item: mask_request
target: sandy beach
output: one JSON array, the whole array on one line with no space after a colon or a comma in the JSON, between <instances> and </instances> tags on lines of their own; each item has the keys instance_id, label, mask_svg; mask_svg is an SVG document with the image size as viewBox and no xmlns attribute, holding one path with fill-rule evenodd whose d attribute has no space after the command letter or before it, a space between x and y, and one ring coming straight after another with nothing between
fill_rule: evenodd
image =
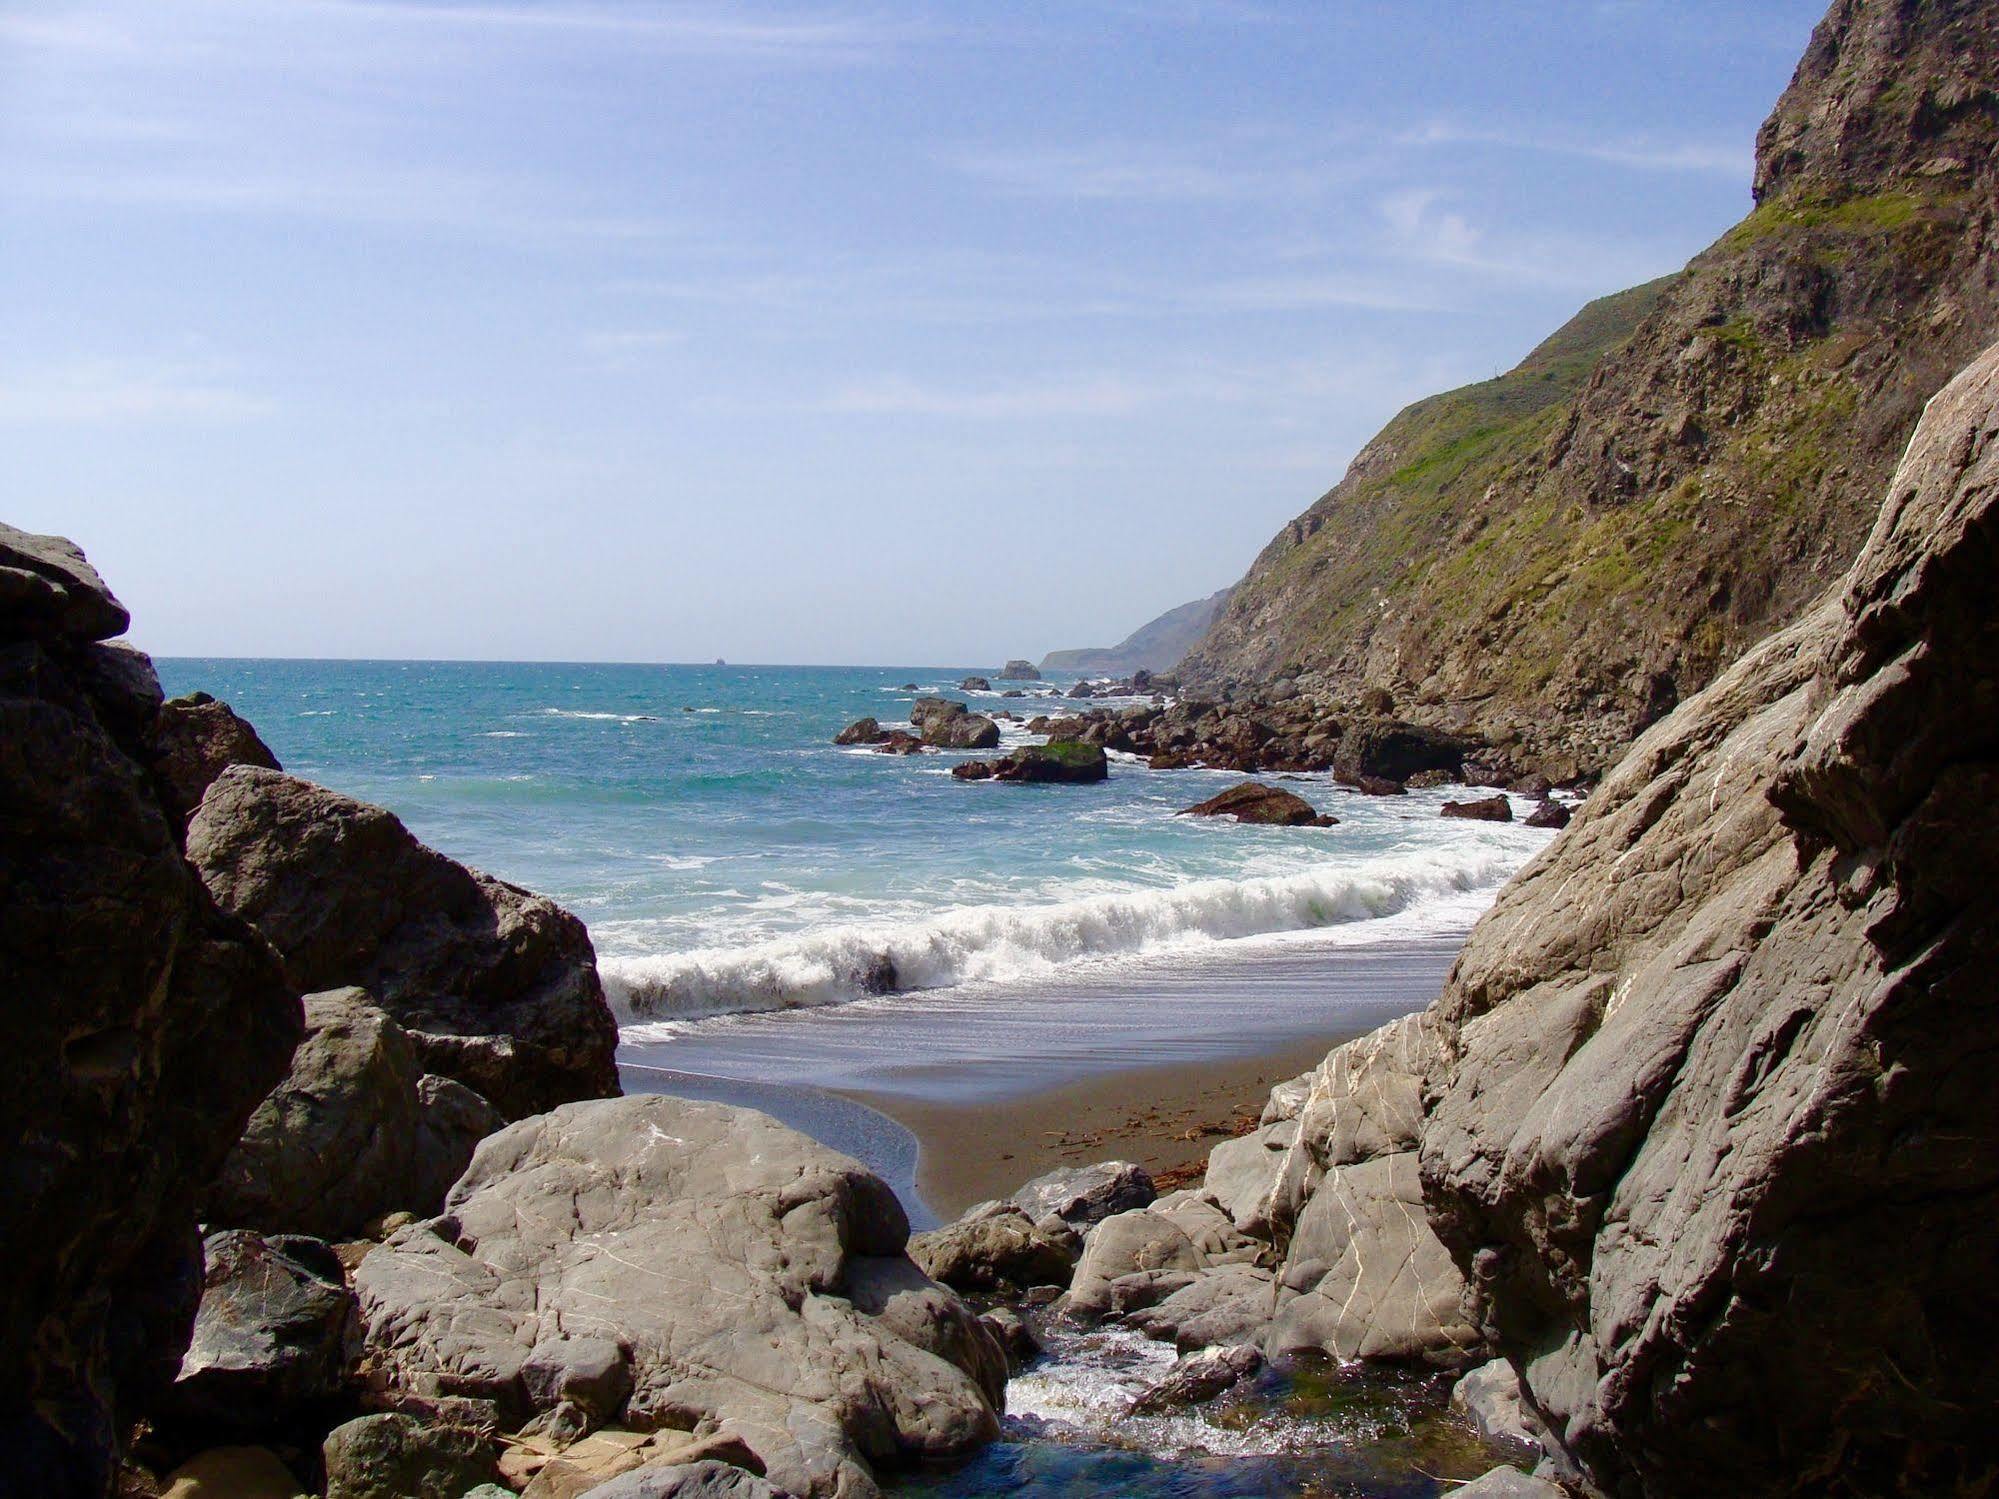
<instances>
[{"instance_id":1,"label":"sandy beach","mask_svg":"<svg viewBox=\"0 0 1999 1499\"><path fill-rule=\"evenodd\" d=\"M1254 1124L1271 1086L1315 1066L1330 1048L1357 1031L1335 1031L1318 1040L1292 1043L1261 1056L1177 1063L1111 1072L1017 1097L949 1103L894 1094L844 1094L908 1128L919 1144L914 1182L923 1202L946 1221L976 1202L1006 1195L1030 1178L1055 1168L1111 1158L1130 1159L1158 1175L1191 1171L1196 1179L1213 1144Z\"/></svg>"}]
</instances>

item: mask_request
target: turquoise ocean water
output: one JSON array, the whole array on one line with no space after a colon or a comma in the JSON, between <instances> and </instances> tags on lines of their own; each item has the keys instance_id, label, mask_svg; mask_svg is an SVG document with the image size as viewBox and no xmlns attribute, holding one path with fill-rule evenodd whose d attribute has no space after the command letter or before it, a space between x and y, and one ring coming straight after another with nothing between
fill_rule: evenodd
<instances>
[{"instance_id":1,"label":"turquoise ocean water","mask_svg":"<svg viewBox=\"0 0 1999 1499\"><path fill-rule=\"evenodd\" d=\"M289 770L396 810L418 835L455 857L555 897L587 921L620 1019L659 1038L701 1019L851 1002L887 956L902 988L924 992L1118 975L1137 961L1317 941L1351 944L1463 929L1546 836L1517 826L1440 821L1441 792L1374 800L1307 777L1293 786L1343 820L1333 829L1266 829L1173 814L1241 778L1224 772L1152 772L1126 759L1097 787L1024 787L955 781L948 770L968 754L892 757L830 744L837 729L865 714L890 724L907 718L911 683L969 701L975 710L1061 711L1055 702L955 691L964 670L172 659L158 663L169 692L208 689L251 719ZM1030 736L1002 724L1009 744Z\"/></svg>"}]
</instances>

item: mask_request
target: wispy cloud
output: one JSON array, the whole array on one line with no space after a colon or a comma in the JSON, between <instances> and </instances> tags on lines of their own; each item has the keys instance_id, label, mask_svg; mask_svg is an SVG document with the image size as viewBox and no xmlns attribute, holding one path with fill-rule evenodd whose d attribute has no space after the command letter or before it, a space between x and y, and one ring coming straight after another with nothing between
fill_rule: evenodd
<instances>
[{"instance_id":1,"label":"wispy cloud","mask_svg":"<svg viewBox=\"0 0 1999 1499\"><path fill-rule=\"evenodd\" d=\"M1723 144L1711 142L1632 139L1597 139L1466 126L1446 120L1428 122L1397 137L1400 143L1422 147L1485 146L1522 152L1556 155L1649 171L1709 173L1748 179L1753 163L1753 152L1748 143Z\"/></svg>"},{"instance_id":2,"label":"wispy cloud","mask_svg":"<svg viewBox=\"0 0 1999 1499\"><path fill-rule=\"evenodd\" d=\"M1375 167L1364 155L1345 150L1300 156L1271 143L1249 148L1165 149L1124 142L1107 142L1074 147L969 149L943 154L943 165L1020 195L1082 200L1189 203L1315 196L1365 178Z\"/></svg>"},{"instance_id":3,"label":"wispy cloud","mask_svg":"<svg viewBox=\"0 0 1999 1499\"><path fill-rule=\"evenodd\" d=\"M113 359L76 359L37 368L0 371L0 424L18 426L150 423L233 422L265 416L274 409L271 401L228 382L220 371L200 366Z\"/></svg>"}]
</instances>

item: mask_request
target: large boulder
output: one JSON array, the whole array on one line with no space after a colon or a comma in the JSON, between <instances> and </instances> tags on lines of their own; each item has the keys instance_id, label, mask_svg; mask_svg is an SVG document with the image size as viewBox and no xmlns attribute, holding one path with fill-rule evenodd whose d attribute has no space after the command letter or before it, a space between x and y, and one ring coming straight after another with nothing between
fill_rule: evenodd
<instances>
[{"instance_id":1,"label":"large boulder","mask_svg":"<svg viewBox=\"0 0 1999 1499\"><path fill-rule=\"evenodd\" d=\"M1081 1234L1113 1214L1149 1206L1158 1197L1151 1175L1141 1166L1130 1161L1110 1160L1077 1167L1058 1168L1024 1183L1009 1199L1035 1222L1053 1216Z\"/></svg>"},{"instance_id":2,"label":"large boulder","mask_svg":"<svg viewBox=\"0 0 1999 1499\"><path fill-rule=\"evenodd\" d=\"M921 734L922 742L936 748L967 750L991 749L1000 743L1000 735L996 722L985 716L960 712L955 714L933 714L923 722Z\"/></svg>"},{"instance_id":3,"label":"large boulder","mask_svg":"<svg viewBox=\"0 0 1999 1499\"><path fill-rule=\"evenodd\" d=\"M281 1077L301 1027L298 1002L269 948L241 921L217 909L183 859L173 819L146 770L148 733L162 695L148 661L129 647L96 643L125 626L126 613L72 544L0 527L0 931L7 1045L0 1063L0 1138L6 1141L0 1265L7 1287L0 1329L0 1492L95 1497L107 1489L118 1434L174 1377L201 1292L201 1259L194 1204L258 1100Z\"/></svg>"},{"instance_id":4,"label":"large boulder","mask_svg":"<svg viewBox=\"0 0 1999 1499\"><path fill-rule=\"evenodd\" d=\"M219 905L249 921L278 952L292 981L303 993L360 985L408 1032L424 1069L459 1081L512 1117L618 1091L615 1023L605 1000L583 923L548 900L452 861L419 842L392 813L279 772L236 764L216 778L188 827L187 853Z\"/></svg>"},{"instance_id":5,"label":"large boulder","mask_svg":"<svg viewBox=\"0 0 1999 1499\"><path fill-rule=\"evenodd\" d=\"M1067 1236L1059 1238L1042 1229L1015 1204L992 1202L978 1205L951 1224L910 1239L908 1251L913 1261L928 1275L943 1284L963 1291L986 1291L1042 1285L1067 1286L1076 1259L1073 1241Z\"/></svg>"},{"instance_id":6,"label":"large boulder","mask_svg":"<svg viewBox=\"0 0 1999 1499\"><path fill-rule=\"evenodd\" d=\"M403 1229L365 1258L356 1273L371 1362L391 1384L526 1403L523 1372L538 1346L567 1337L607 1338L625 1348L631 1365L627 1424L730 1431L756 1453L777 1487L805 1496L872 1494L871 1463L960 1454L997 1434L1005 1357L969 1310L909 1261L906 1220L889 1187L858 1165L755 1112L721 1105L649 1096L568 1105L515 1124L483 1142L439 1221Z\"/></svg>"},{"instance_id":7,"label":"large boulder","mask_svg":"<svg viewBox=\"0 0 1999 1499\"><path fill-rule=\"evenodd\" d=\"M491 1480L496 1470L492 1439L487 1434L466 1428L429 1423L396 1412L361 1416L331 1430L322 1446L327 1499L462 1499L470 1490Z\"/></svg>"},{"instance_id":8,"label":"large boulder","mask_svg":"<svg viewBox=\"0 0 1999 1499\"><path fill-rule=\"evenodd\" d=\"M1012 783L1054 783L1087 784L1105 780L1109 774L1107 756L1101 746L1060 739L1038 746L1021 746L994 764L994 779Z\"/></svg>"},{"instance_id":9,"label":"large boulder","mask_svg":"<svg viewBox=\"0 0 1999 1499\"><path fill-rule=\"evenodd\" d=\"M1288 790L1252 781L1240 784L1183 810L1177 816L1231 817L1238 822L1282 826L1332 826L1338 819L1319 813L1303 798Z\"/></svg>"},{"instance_id":10,"label":"large boulder","mask_svg":"<svg viewBox=\"0 0 1999 1499\"><path fill-rule=\"evenodd\" d=\"M1358 783L1364 776L1402 782L1422 772L1437 771L1460 775L1470 746L1465 740L1443 731L1393 719L1363 719L1348 725L1338 744L1333 767L1337 778Z\"/></svg>"},{"instance_id":11,"label":"large boulder","mask_svg":"<svg viewBox=\"0 0 1999 1499\"><path fill-rule=\"evenodd\" d=\"M179 1375L161 1410L177 1424L229 1436L279 1428L333 1401L342 1391L346 1370L359 1348L355 1300L333 1251L318 1240L227 1230L209 1234L204 1242L205 1276L199 1311Z\"/></svg>"},{"instance_id":12,"label":"large boulder","mask_svg":"<svg viewBox=\"0 0 1999 1499\"><path fill-rule=\"evenodd\" d=\"M1041 672L1031 662L1020 659L1009 659L1001 670L999 679L1009 681L1041 681Z\"/></svg>"},{"instance_id":13,"label":"large boulder","mask_svg":"<svg viewBox=\"0 0 1999 1499\"><path fill-rule=\"evenodd\" d=\"M152 726L150 766L163 802L182 831L213 781L230 765L243 764L279 771L279 762L252 725L224 703L201 691L163 702Z\"/></svg>"},{"instance_id":14,"label":"large boulder","mask_svg":"<svg viewBox=\"0 0 1999 1499\"><path fill-rule=\"evenodd\" d=\"M424 1072L407 1032L361 989L347 988L305 997L306 1034L294 1053L290 1074L257 1108L207 1196L205 1215L210 1223L335 1238L355 1238L369 1221L400 1210L428 1218L441 1210L446 1193L467 1165L478 1141L506 1123L488 1101L454 1080Z\"/></svg>"},{"instance_id":15,"label":"large boulder","mask_svg":"<svg viewBox=\"0 0 1999 1499\"><path fill-rule=\"evenodd\" d=\"M1999 725L1999 348L1994 346L1929 403L1857 562L1826 598L1652 728L1474 931L1437 1006L1442 1054L1421 1153L1428 1214L1472 1282L1476 1318L1521 1373L1526 1401L1603 1490L1659 1496L1792 1494L1832 1473L1856 1492L1938 1492L1989 1484L1999 1367L1990 1355L1999 1318L1999 1100L1990 1060L1997 1053Z\"/></svg>"}]
</instances>

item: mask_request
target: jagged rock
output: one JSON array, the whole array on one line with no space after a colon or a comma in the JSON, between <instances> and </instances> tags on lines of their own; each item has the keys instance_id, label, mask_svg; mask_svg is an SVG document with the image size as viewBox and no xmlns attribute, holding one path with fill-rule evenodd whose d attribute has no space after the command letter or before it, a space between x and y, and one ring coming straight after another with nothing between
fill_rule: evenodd
<instances>
[{"instance_id":1,"label":"jagged rock","mask_svg":"<svg viewBox=\"0 0 1999 1499\"><path fill-rule=\"evenodd\" d=\"M1261 1352L1245 1344L1228 1347L1211 1347L1183 1356L1168 1375L1136 1396L1128 1411L1134 1415L1154 1414L1210 1401L1261 1369L1264 1361Z\"/></svg>"},{"instance_id":2,"label":"jagged rock","mask_svg":"<svg viewBox=\"0 0 1999 1499\"><path fill-rule=\"evenodd\" d=\"M1421 1151L1429 1217L1471 1278L1477 1320L1521 1371L1528 1399L1601 1489L1661 1496L1796 1494L1801 1475L1831 1473L1866 1491L1943 1490L1990 1475L1989 1414L1999 1399L1990 1332L1999 1322L1999 1093L1990 1082L1999 1024L1989 991L1999 960L1992 811L1999 799L1999 622L1990 605L1999 552L1999 345L1931 402L1857 562L1823 601L1656 724L1476 927L1435 1010L1443 1039Z\"/></svg>"},{"instance_id":3,"label":"jagged rock","mask_svg":"<svg viewBox=\"0 0 1999 1499\"><path fill-rule=\"evenodd\" d=\"M927 716L921 726L921 738L925 744L944 749L978 750L996 747L1000 741L1000 734L996 723L989 717L962 712L954 713L933 713Z\"/></svg>"},{"instance_id":4,"label":"jagged rock","mask_svg":"<svg viewBox=\"0 0 1999 1499\"><path fill-rule=\"evenodd\" d=\"M584 925L550 900L462 866L417 841L392 813L278 772L237 764L212 784L187 830L188 855L219 904L250 922L279 951L292 982L305 992L360 985L409 1032L424 1070L456 1079L511 1117L577 1098L616 1094L616 1033Z\"/></svg>"},{"instance_id":5,"label":"jagged rock","mask_svg":"<svg viewBox=\"0 0 1999 1499\"><path fill-rule=\"evenodd\" d=\"M994 764L994 779L1013 783L1053 783L1086 784L1104 780L1108 775L1108 759L1101 747L1062 740L1055 740L1040 746L1022 746Z\"/></svg>"},{"instance_id":6,"label":"jagged rock","mask_svg":"<svg viewBox=\"0 0 1999 1499\"><path fill-rule=\"evenodd\" d=\"M142 655L94 641L124 626L125 611L70 543L0 527L0 926L0 972L6 976L7 1047L0 1063L0 1138L8 1141L5 1207L0 1213L0 1271L8 1288L0 1318L0 1431L5 1433L4 1477L22 1494L100 1494L108 1489L118 1437L175 1376L200 1294L201 1262L194 1203L258 1100L280 1077L301 1029L298 1002L267 947L241 922L217 910L183 860L173 824L146 769L146 733L160 691Z\"/></svg>"},{"instance_id":7,"label":"jagged rock","mask_svg":"<svg viewBox=\"0 0 1999 1499\"><path fill-rule=\"evenodd\" d=\"M850 724L836 735L833 742L840 746L877 744L888 736L874 717L863 717Z\"/></svg>"},{"instance_id":8,"label":"jagged rock","mask_svg":"<svg viewBox=\"0 0 1999 1499\"><path fill-rule=\"evenodd\" d=\"M1246 781L1184 810L1175 815L1211 817L1228 816L1240 822L1284 826L1333 826L1338 819L1319 813L1303 798L1285 789Z\"/></svg>"},{"instance_id":9,"label":"jagged rock","mask_svg":"<svg viewBox=\"0 0 1999 1499\"><path fill-rule=\"evenodd\" d=\"M1243 1232L1270 1238L1279 1230L1272 1220L1289 1167L1296 1158L1297 1121L1283 1119L1236 1138L1218 1143L1211 1151L1202 1188Z\"/></svg>"},{"instance_id":10,"label":"jagged rock","mask_svg":"<svg viewBox=\"0 0 1999 1499\"><path fill-rule=\"evenodd\" d=\"M274 1452L258 1446L228 1446L209 1449L190 1459L168 1475L160 1492L160 1499L307 1499L307 1491Z\"/></svg>"},{"instance_id":11,"label":"jagged rock","mask_svg":"<svg viewBox=\"0 0 1999 1499\"><path fill-rule=\"evenodd\" d=\"M359 1350L354 1298L331 1248L316 1240L288 1235L269 1239L243 1230L212 1232L204 1242L205 1279L194 1330L176 1380L161 1408L177 1425L238 1434L275 1429L340 1394L348 1364Z\"/></svg>"},{"instance_id":12,"label":"jagged rock","mask_svg":"<svg viewBox=\"0 0 1999 1499\"><path fill-rule=\"evenodd\" d=\"M1336 778L1357 783L1364 777L1401 782L1418 773L1437 770L1452 774L1461 772L1468 746L1462 738L1443 731L1393 719L1363 719L1350 724L1339 742L1333 765Z\"/></svg>"},{"instance_id":13,"label":"jagged rock","mask_svg":"<svg viewBox=\"0 0 1999 1499\"><path fill-rule=\"evenodd\" d=\"M809 1496L873 1493L865 1459L953 1455L995 1436L1005 1357L958 1298L926 1278L906 1256L907 1222L888 1187L857 1164L749 1110L653 1096L572 1104L517 1123L482 1143L439 1223L409 1226L369 1254L355 1274L372 1361L397 1386L440 1382L462 1392L518 1400L529 1349L559 1333L616 1339L629 1353L633 1386L627 1409L632 1424L712 1422L742 1437L780 1488Z\"/></svg>"},{"instance_id":14,"label":"jagged rock","mask_svg":"<svg viewBox=\"0 0 1999 1499\"><path fill-rule=\"evenodd\" d=\"M1012 1194L1011 1201L1036 1223L1050 1216L1057 1217L1081 1234L1113 1214L1150 1206L1158 1196L1150 1174L1134 1162L1112 1160L1076 1167L1060 1168L1030 1180Z\"/></svg>"},{"instance_id":15,"label":"jagged rock","mask_svg":"<svg viewBox=\"0 0 1999 1499\"><path fill-rule=\"evenodd\" d=\"M1551 800L1543 800L1524 820L1524 826L1541 829L1559 829L1567 826L1573 815L1572 809L1565 805Z\"/></svg>"},{"instance_id":16,"label":"jagged rock","mask_svg":"<svg viewBox=\"0 0 1999 1499\"><path fill-rule=\"evenodd\" d=\"M1446 801L1440 809L1440 815L1447 818L1500 822L1512 822L1513 816L1510 801L1506 796L1501 795L1467 802Z\"/></svg>"},{"instance_id":17,"label":"jagged rock","mask_svg":"<svg viewBox=\"0 0 1999 1499\"><path fill-rule=\"evenodd\" d=\"M630 1356L622 1344L610 1338L586 1336L560 1336L537 1343L522 1364L521 1371L524 1393L537 1410L548 1410L561 1403L576 1404L600 1424L619 1417L631 1392L632 1378Z\"/></svg>"},{"instance_id":18,"label":"jagged rock","mask_svg":"<svg viewBox=\"0 0 1999 1499\"><path fill-rule=\"evenodd\" d=\"M1999 333L1998 223L1987 209L1999 196L1999 31L1984 0L1835 0L1758 142L1755 209L1678 274L1588 305L1506 375L1415 402L1363 447L1342 480L1270 541L1180 672L1192 691L1301 673L1349 696L1388 685L1407 712L1420 699L1430 722L1514 747L1558 783L1611 764L1642 729L1804 608L1857 552L1922 403Z\"/></svg>"},{"instance_id":19,"label":"jagged rock","mask_svg":"<svg viewBox=\"0 0 1999 1499\"><path fill-rule=\"evenodd\" d=\"M968 707L966 703L940 698L917 698L910 706L909 719L913 727L920 733L932 722L968 714Z\"/></svg>"},{"instance_id":20,"label":"jagged rock","mask_svg":"<svg viewBox=\"0 0 1999 1499\"><path fill-rule=\"evenodd\" d=\"M1524 1407L1518 1374L1505 1359L1494 1359L1467 1372L1453 1385L1450 1398L1453 1409L1461 1413L1486 1441L1509 1442L1537 1448L1542 1446L1546 1428Z\"/></svg>"},{"instance_id":21,"label":"jagged rock","mask_svg":"<svg viewBox=\"0 0 1999 1499\"><path fill-rule=\"evenodd\" d=\"M149 767L158 785L163 803L182 831L211 783L230 765L244 764L280 771L279 762L252 726L227 705L205 693L194 693L163 703L153 723Z\"/></svg>"},{"instance_id":22,"label":"jagged rock","mask_svg":"<svg viewBox=\"0 0 1999 1499\"><path fill-rule=\"evenodd\" d=\"M1043 1350L1032 1330L1016 1310L1007 1306L999 1306L981 1314L980 1321L1004 1353L1010 1373L1017 1373Z\"/></svg>"},{"instance_id":23,"label":"jagged rock","mask_svg":"<svg viewBox=\"0 0 1999 1499\"><path fill-rule=\"evenodd\" d=\"M483 1433L447 1426L431 1426L401 1414L384 1413L359 1417L331 1430L321 1447L326 1477L326 1499L460 1499L469 1490L492 1479L495 1473L493 1440Z\"/></svg>"},{"instance_id":24,"label":"jagged rock","mask_svg":"<svg viewBox=\"0 0 1999 1499\"><path fill-rule=\"evenodd\" d=\"M970 692L991 692L991 683L987 678L980 676L968 676L959 683L959 690Z\"/></svg>"},{"instance_id":25,"label":"jagged rock","mask_svg":"<svg viewBox=\"0 0 1999 1499\"><path fill-rule=\"evenodd\" d=\"M930 1277L957 1290L989 1291L1004 1287L1024 1288L1035 1285L1067 1285L1077 1257L1073 1249L1037 1228L1035 1222L1011 1202L988 1202L974 1207L953 1223L909 1239L909 1257Z\"/></svg>"},{"instance_id":26,"label":"jagged rock","mask_svg":"<svg viewBox=\"0 0 1999 1499\"><path fill-rule=\"evenodd\" d=\"M653 1466L622 1475L586 1492L583 1499L783 1499L779 1492L763 1479L741 1467L719 1462L707 1462Z\"/></svg>"},{"instance_id":27,"label":"jagged rock","mask_svg":"<svg viewBox=\"0 0 1999 1499\"><path fill-rule=\"evenodd\" d=\"M0 523L0 634L12 639L27 638L60 639L79 643L104 640L123 633L130 625L129 615L79 549L66 538L28 533Z\"/></svg>"},{"instance_id":28,"label":"jagged rock","mask_svg":"<svg viewBox=\"0 0 1999 1499\"><path fill-rule=\"evenodd\" d=\"M347 988L305 997L306 1034L295 1052L290 1073L257 1108L207 1196L205 1212L210 1223L352 1240L371 1219L399 1211L433 1216L482 1138L506 1122L483 1098L451 1079L424 1074L408 1034L361 989Z\"/></svg>"}]
</instances>

